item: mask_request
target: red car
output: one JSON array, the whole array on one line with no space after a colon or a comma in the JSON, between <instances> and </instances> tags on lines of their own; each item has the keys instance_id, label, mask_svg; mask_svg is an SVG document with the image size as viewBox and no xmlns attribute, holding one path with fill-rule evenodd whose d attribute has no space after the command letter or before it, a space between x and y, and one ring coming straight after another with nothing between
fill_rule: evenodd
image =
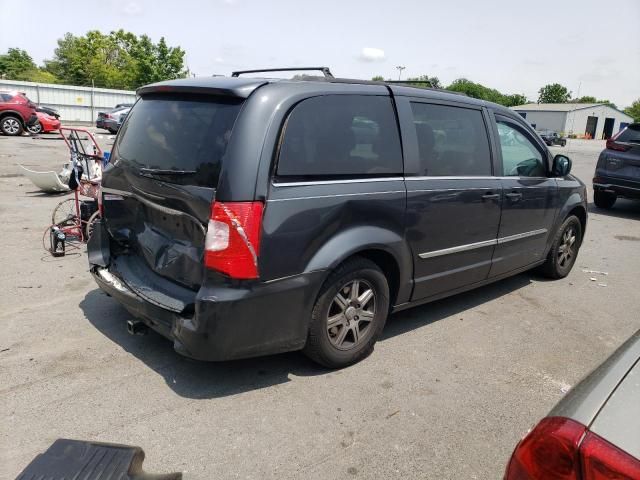
<instances>
[{"instance_id":1,"label":"red car","mask_svg":"<svg viewBox=\"0 0 640 480\"><path fill-rule=\"evenodd\" d=\"M3 134L13 136L20 135L27 128L31 126L38 121L36 113L36 105L28 99L24 93L13 91L0 91L0 130Z\"/></svg>"},{"instance_id":2,"label":"red car","mask_svg":"<svg viewBox=\"0 0 640 480\"><path fill-rule=\"evenodd\" d=\"M61 122L55 117L44 112L38 111L36 113L37 117L37 121L32 125L27 127L28 131L33 134L46 133L58 130L61 126Z\"/></svg>"}]
</instances>

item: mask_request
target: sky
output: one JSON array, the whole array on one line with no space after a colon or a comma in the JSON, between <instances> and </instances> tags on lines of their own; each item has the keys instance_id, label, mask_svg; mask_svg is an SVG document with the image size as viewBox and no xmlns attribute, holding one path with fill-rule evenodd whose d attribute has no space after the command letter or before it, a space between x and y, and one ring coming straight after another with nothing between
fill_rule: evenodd
<instances>
[{"instance_id":1,"label":"sky","mask_svg":"<svg viewBox=\"0 0 640 480\"><path fill-rule=\"evenodd\" d=\"M168 2L164 0L63 0L56 2L0 0L0 53L11 47L24 48L38 64L53 55L57 40L67 32L80 35L92 29L108 32L122 28L137 34L147 34L155 41L164 36L169 45L185 49L188 69L198 75L227 74L236 69L327 65L336 76L369 79L375 75L398 78L397 66L404 66L402 78L425 74L438 77L445 85L461 76L507 93L522 93L535 102L542 85L556 82L564 85L576 96L588 95L610 100L622 109L640 97L640 0L561 0L542 2L515 0L422 0L367 1L245 0L186 0Z\"/></svg>"}]
</instances>

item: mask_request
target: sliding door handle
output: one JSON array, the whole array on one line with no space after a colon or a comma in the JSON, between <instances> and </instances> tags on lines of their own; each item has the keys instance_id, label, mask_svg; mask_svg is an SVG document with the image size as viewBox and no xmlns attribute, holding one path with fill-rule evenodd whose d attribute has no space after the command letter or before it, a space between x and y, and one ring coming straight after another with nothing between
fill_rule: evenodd
<instances>
[{"instance_id":1,"label":"sliding door handle","mask_svg":"<svg viewBox=\"0 0 640 480\"><path fill-rule=\"evenodd\" d=\"M498 193L492 193L490 192L485 194L481 197L483 201L488 200L495 200L500 198L500 194Z\"/></svg>"},{"instance_id":2,"label":"sliding door handle","mask_svg":"<svg viewBox=\"0 0 640 480\"><path fill-rule=\"evenodd\" d=\"M522 193L513 192L505 194L505 196L511 201L516 202L521 200L522 198Z\"/></svg>"}]
</instances>

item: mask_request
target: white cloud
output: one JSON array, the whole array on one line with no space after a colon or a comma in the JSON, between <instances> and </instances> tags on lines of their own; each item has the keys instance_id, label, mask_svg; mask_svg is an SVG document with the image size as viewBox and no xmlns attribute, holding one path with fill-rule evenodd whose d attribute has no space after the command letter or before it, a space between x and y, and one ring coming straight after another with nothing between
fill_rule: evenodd
<instances>
[{"instance_id":1,"label":"white cloud","mask_svg":"<svg viewBox=\"0 0 640 480\"><path fill-rule=\"evenodd\" d=\"M359 58L361 61L370 62L374 62L383 61L385 58L385 53L383 49L368 47L364 47L361 51Z\"/></svg>"},{"instance_id":2,"label":"white cloud","mask_svg":"<svg viewBox=\"0 0 640 480\"><path fill-rule=\"evenodd\" d=\"M134 1L135 2L129 2L124 6L123 11L125 14L130 15L137 15L141 13L142 12L142 8L139 3Z\"/></svg>"}]
</instances>

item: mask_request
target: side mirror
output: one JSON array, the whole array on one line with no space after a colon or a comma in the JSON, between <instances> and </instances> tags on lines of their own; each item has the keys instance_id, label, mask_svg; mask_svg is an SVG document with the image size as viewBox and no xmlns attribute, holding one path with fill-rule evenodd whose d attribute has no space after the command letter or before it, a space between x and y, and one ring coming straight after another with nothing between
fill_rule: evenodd
<instances>
[{"instance_id":1,"label":"side mirror","mask_svg":"<svg viewBox=\"0 0 640 480\"><path fill-rule=\"evenodd\" d=\"M563 177L569 174L572 166L572 162L570 158L561 154L559 154L554 157L553 161L553 165L552 172L555 177Z\"/></svg>"}]
</instances>

